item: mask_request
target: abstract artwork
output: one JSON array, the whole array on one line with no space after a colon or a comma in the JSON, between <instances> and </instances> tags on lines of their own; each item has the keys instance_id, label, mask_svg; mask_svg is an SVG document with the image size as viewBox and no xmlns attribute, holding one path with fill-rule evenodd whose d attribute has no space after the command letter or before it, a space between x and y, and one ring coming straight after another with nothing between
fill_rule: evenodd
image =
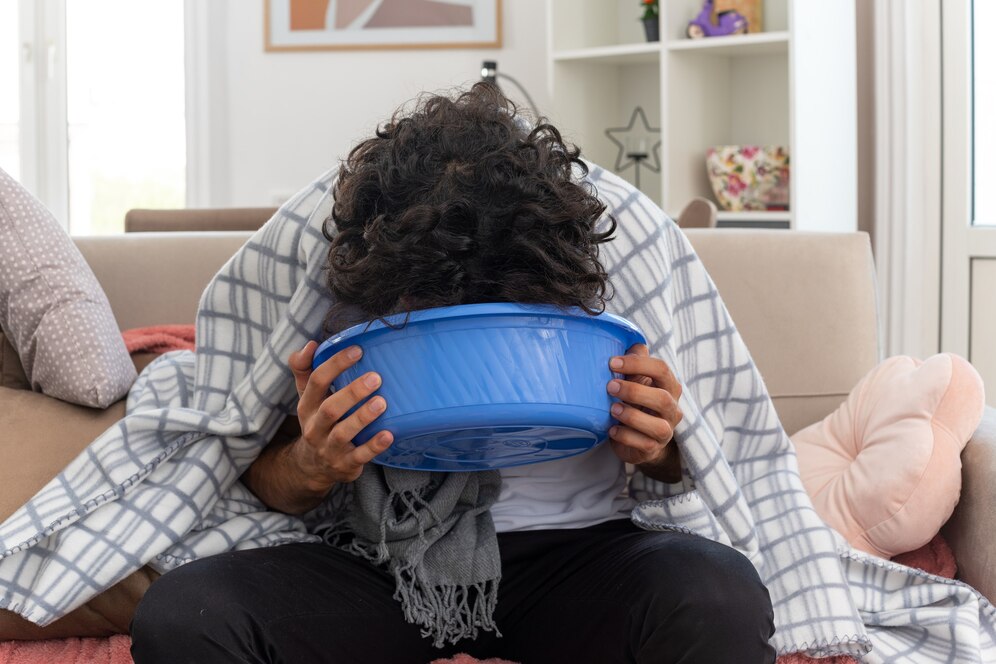
<instances>
[{"instance_id":1,"label":"abstract artwork","mask_svg":"<svg viewBox=\"0 0 996 664\"><path fill-rule=\"evenodd\" d=\"M265 15L265 45L267 51L357 49L501 47L501 0L266 0Z\"/></svg>"}]
</instances>

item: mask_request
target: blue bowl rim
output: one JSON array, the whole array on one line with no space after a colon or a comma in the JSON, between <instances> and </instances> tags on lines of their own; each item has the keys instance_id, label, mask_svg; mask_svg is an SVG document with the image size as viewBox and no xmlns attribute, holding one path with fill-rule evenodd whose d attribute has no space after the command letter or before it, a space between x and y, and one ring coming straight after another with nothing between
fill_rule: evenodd
<instances>
[{"instance_id":1,"label":"blue bowl rim","mask_svg":"<svg viewBox=\"0 0 996 664\"><path fill-rule=\"evenodd\" d=\"M451 320L472 317L484 317L502 315L516 315L553 317L565 319L582 319L609 325L620 329L628 340L627 348L636 343L646 343L646 337L636 325L623 317L607 312L593 316L578 307L565 308L554 305L498 302L496 303L480 303L432 308L391 315L383 318L357 324L343 330L329 338L316 349L314 359L318 361L320 355L332 355L327 351L334 346L346 346L345 342L368 333L391 327L413 324L442 319Z\"/></svg>"}]
</instances>

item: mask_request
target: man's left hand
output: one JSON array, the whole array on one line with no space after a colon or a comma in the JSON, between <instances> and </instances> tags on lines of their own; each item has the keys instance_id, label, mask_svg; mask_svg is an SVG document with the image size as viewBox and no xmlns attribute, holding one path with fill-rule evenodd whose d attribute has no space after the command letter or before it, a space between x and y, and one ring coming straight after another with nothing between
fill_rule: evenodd
<instances>
[{"instance_id":1,"label":"man's left hand","mask_svg":"<svg viewBox=\"0 0 996 664\"><path fill-rule=\"evenodd\" d=\"M625 379L612 379L607 386L608 393L621 401L612 405L611 413L618 423L609 430L611 446L616 455L625 462L633 464L650 477L666 482L677 482L680 478L679 452L672 443L675 428L683 417L678 404L682 388L665 361L650 356L646 345L636 344L630 348L624 356L610 358L610 369L624 375Z\"/></svg>"}]
</instances>

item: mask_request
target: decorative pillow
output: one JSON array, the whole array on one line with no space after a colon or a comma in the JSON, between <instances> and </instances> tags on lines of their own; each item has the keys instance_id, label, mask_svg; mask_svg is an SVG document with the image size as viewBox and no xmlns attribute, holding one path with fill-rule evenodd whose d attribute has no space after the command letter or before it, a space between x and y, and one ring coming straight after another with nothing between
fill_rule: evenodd
<instances>
[{"instance_id":1,"label":"decorative pillow","mask_svg":"<svg viewBox=\"0 0 996 664\"><path fill-rule=\"evenodd\" d=\"M820 516L856 548L884 558L915 550L929 542L950 516L959 498L961 483L960 453L980 422L985 405L982 378L968 362L955 354L938 354L924 361L904 356L893 357L881 363L859 382L836 412L791 436L797 451L802 480Z\"/></svg>"},{"instance_id":2,"label":"decorative pillow","mask_svg":"<svg viewBox=\"0 0 996 664\"><path fill-rule=\"evenodd\" d=\"M47 210L4 171L0 170L0 326L16 350L32 388L66 401L94 407L105 407L121 398L137 377L105 294L79 251Z\"/></svg>"}]
</instances>

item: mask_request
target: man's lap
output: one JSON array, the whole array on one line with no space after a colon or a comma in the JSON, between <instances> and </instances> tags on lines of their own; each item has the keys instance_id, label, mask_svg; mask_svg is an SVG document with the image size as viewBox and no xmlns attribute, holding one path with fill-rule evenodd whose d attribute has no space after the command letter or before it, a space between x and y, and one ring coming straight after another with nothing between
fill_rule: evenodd
<instances>
[{"instance_id":1,"label":"man's lap","mask_svg":"<svg viewBox=\"0 0 996 664\"><path fill-rule=\"evenodd\" d=\"M730 580L716 577L756 574L743 557L727 547L683 533L643 531L625 519L581 529L499 533L503 570L495 616L502 638L483 631L475 642L461 642L439 651L406 620L396 599L393 578L364 560L323 544L297 544L227 553L190 563L159 578L135 614L144 631L171 608L180 624L150 628L162 635L199 625L235 623L238 635L252 650L292 653L296 659L328 656L331 661L408 661L422 663L458 652L531 661L565 654L565 648L591 653L609 647L621 661L635 659L635 652L622 652L652 629L644 624L652 603L664 601L670 607L682 606L703 587L727 588ZM136 652L161 635L149 634L136 638Z\"/></svg>"}]
</instances>

